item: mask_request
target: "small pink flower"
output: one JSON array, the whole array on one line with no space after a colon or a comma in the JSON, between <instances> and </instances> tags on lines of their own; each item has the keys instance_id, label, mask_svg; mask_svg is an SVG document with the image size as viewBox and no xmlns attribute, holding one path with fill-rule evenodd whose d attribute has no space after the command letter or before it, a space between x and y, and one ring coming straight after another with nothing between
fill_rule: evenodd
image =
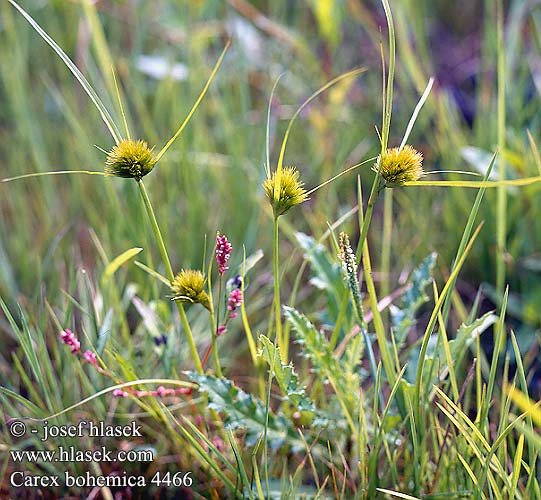
<instances>
[{"instance_id":1,"label":"small pink flower","mask_svg":"<svg viewBox=\"0 0 541 500\"><path fill-rule=\"evenodd\" d=\"M232 249L232 246L229 242L226 235L221 236L217 232L216 243L216 259L218 266L218 271L222 276L228 268L227 263L230 257Z\"/></svg>"},{"instance_id":2,"label":"small pink flower","mask_svg":"<svg viewBox=\"0 0 541 500\"><path fill-rule=\"evenodd\" d=\"M116 397L128 397L128 393L127 392L120 389L115 389L113 392L113 396Z\"/></svg>"},{"instance_id":3,"label":"small pink flower","mask_svg":"<svg viewBox=\"0 0 541 500\"><path fill-rule=\"evenodd\" d=\"M225 325L221 325L217 328L216 335L219 336L220 336L226 333L227 329Z\"/></svg>"},{"instance_id":4,"label":"small pink flower","mask_svg":"<svg viewBox=\"0 0 541 500\"><path fill-rule=\"evenodd\" d=\"M242 291L239 289L235 289L231 291L231 292L228 299L228 310L232 312L238 307L242 304ZM234 317L231 313L229 317Z\"/></svg>"},{"instance_id":5,"label":"small pink flower","mask_svg":"<svg viewBox=\"0 0 541 500\"><path fill-rule=\"evenodd\" d=\"M218 436L214 436L212 439L212 444L219 450L217 451L223 452L227 449L226 448L224 441Z\"/></svg>"},{"instance_id":6,"label":"small pink flower","mask_svg":"<svg viewBox=\"0 0 541 500\"><path fill-rule=\"evenodd\" d=\"M89 350L88 350L84 352L83 356L85 360L89 363L94 366L97 366L97 361L96 354Z\"/></svg>"},{"instance_id":7,"label":"small pink flower","mask_svg":"<svg viewBox=\"0 0 541 500\"><path fill-rule=\"evenodd\" d=\"M70 347L71 353L75 354L80 351L80 342L72 331L68 329L64 329L60 334L61 339L63 343Z\"/></svg>"}]
</instances>

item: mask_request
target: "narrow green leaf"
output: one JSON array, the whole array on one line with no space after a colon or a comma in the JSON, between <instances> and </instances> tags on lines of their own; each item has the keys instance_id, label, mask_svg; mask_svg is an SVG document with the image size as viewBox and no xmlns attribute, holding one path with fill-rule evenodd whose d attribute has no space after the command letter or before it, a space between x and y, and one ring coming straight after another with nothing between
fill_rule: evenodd
<instances>
[{"instance_id":1,"label":"narrow green leaf","mask_svg":"<svg viewBox=\"0 0 541 500\"><path fill-rule=\"evenodd\" d=\"M206 93L218 70L230 45L230 41L228 41L212 71L205 85L187 116L175 133L158 153L155 158L156 162L163 156L184 129L195 112Z\"/></svg>"},{"instance_id":2,"label":"narrow green leaf","mask_svg":"<svg viewBox=\"0 0 541 500\"><path fill-rule=\"evenodd\" d=\"M8 1L19 11L32 27L57 54L79 82L98 110L103 120L110 132L117 145L121 139L121 135L111 116L102 101L84 76L62 49L39 25L28 13L13 0Z\"/></svg>"},{"instance_id":3,"label":"narrow green leaf","mask_svg":"<svg viewBox=\"0 0 541 500\"><path fill-rule=\"evenodd\" d=\"M103 274L103 278L106 283L118 269L126 262L142 251L144 249L137 247L125 251L110 262L106 267Z\"/></svg>"}]
</instances>

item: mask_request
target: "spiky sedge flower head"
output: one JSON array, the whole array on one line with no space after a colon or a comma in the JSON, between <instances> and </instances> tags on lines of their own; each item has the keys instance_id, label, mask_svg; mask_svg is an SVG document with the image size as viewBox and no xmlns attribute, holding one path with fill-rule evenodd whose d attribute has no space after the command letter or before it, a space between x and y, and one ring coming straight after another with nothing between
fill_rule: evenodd
<instances>
[{"instance_id":1,"label":"spiky sedge flower head","mask_svg":"<svg viewBox=\"0 0 541 500\"><path fill-rule=\"evenodd\" d=\"M216 239L216 259L218 266L218 271L222 276L228 268L227 263L230 257L232 250L232 246L228 240L226 235L221 235L218 231Z\"/></svg>"},{"instance_id":2,"label":"spiky sedge flower head","mask_svg":"<svg viewBox=\"0 0 541 500\"><path fill-rule=\"evenodd\" d=\"M152 150L145 141L141 140L124 139L118 144L113 147L107 156L105 170L107 174L125 178L133 178L139 181L152 170L156 162Z\"/></svg>"},{"instance_id":3,"label":"spiky sedge flower head","mask_svg":"<svg viewBox=\"0 0 541 500\"><path fill-rule=\"evenodd\" d=\"M288 166L278 169L270 175L272 176L264 181L263 186L265 192L272 206L274 214L276 218L285 213L292 207L300 204L306 200L308 196L307 192L303 187L304 183L299 180L299 173L295 166ZM275 187L277 190L277 199L275 199Z\"/></svg>"},{"instance_id":4,"label":"spiky sedge flower head","mask_svg":"<svg viewBox=\"0 0 541 500\"><path fill-rule=\"evenodd\" d=\"M388 148L383 156L378 156L377 162L372 169L377 172L381 162L380 174L385 181L385 187L395 187L400 186L407 182L417 181L424 173L422 166L423 156L410 145L406 145L401 148Z\"/></svg>"},{"instance_id":5,"label":"spiky sedge flower head","mask_svg":"<svg viewBox=\"0 0 541 500\"><path fill-rule=\"evenodd\" d=\"M200 270L181 270L175 277L171 285L171 288L174 293L173 299L186 303L198 303L210 310L210 305L209 298L204 289L205 285L205 276Z\"/></svg>"}]
</instances>

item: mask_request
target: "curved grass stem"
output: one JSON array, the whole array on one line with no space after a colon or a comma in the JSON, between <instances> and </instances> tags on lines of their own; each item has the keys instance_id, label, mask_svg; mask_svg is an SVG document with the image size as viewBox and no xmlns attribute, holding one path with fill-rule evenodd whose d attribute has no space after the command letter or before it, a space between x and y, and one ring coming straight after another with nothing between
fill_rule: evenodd
<instances>
[{"instance_id":1,"label":"curved grass stem","mask_svg":"<svg viewBox=\"0 0 541 500\"><path fill-rule=\"evenodd\" d=\"M167 278L172 282L174 279L174 274L167 251L154 211L143 182L140 180L137 182L151 225L166 271ZM177 300L175 301L190 349L191 355L198 373L203 374L203 368L195 344L189 323L184 310L182 303Z\"/></svg>"}]
</instances>

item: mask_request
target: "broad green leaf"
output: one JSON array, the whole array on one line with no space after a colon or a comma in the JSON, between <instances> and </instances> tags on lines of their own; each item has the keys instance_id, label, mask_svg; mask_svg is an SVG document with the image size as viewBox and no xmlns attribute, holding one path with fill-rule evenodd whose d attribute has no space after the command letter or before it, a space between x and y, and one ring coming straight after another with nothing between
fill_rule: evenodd
<instances>
[{"instance_id":1,"label":"broad green leaf","mask_svg":"<svg viewBox=\"0 0 541 500\"><path fill-rule=\"evenodd\" d=\"M36 416L43 414L43 410L27 399L21 395L5 387L0 386L0 392L7 396L11 397L23 405L32 412Z\"/></svg>"},{"instance_id":2,"label":"broad green leaf","mask_svg":"<svg viewBox=\"0 0 541 500\"><path fill-rule=\"evenodd\" d=\"M301 248L303 249L305 258L309 261L313 272L310 283L319 289L325 291L327 295L327 306L326 310L322 315L321 320L331 325L335 324L340 311L342 301L347 291L346 285L344 281L341 266L337 263L335 258L331 259L325 247L313 238L301 232L297 232L295 236ZM348 305L348 311L345 315L346 318L352 318L351 309L351 305ZM346 329L352 325L345 325Z\"/></svg>"},{"instance_id":3,"label":"broad green leaf","mask_svg":"<svg viewBox=\"0 0 541 500\"><path fill-rule=\"evenodd\" d=\"M108 281L117 270L126 262L138 254L144 249L136 247L125 251L110 262L106 267L104 271L103 276L104 281Z\"/></svg>"},{"instance_id":4,"label":"broad green leaf","mask_svg":"<svg viewBox=\"0 0 541 500\"><path fill-rule=\"evenodd\" d=\"M246 429L246 444L253 447L264 433L267 414L265 404L258 399L240 389L231 381L225 378L219 378L209 375L201 375L195 372L187 372L188 378L199 385L199 391L207 393L209 401L209 408L225 413L225 427L232 430L241 428ZM267 439L271 448L278 449L287 442L291 444L296 442L296 449L301 450L304 446L297 437L291 422L282 413L276 414L269 412L268 416Z\"/></svg>"}]
</instances>

